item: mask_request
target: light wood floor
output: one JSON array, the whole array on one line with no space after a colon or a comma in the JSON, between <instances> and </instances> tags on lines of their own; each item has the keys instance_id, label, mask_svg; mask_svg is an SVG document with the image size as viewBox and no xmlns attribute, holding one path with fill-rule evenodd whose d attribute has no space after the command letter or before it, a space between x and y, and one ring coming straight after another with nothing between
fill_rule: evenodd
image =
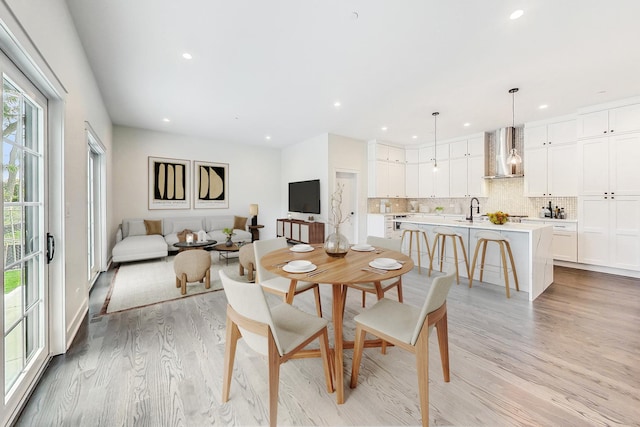
<instances>
[{"instance_id":1,"label":"light wood floor","mask_svg":"<svg viewBox=\"0 0 640 427\"><path fill-rule=\"evenodd\" d=\"M451 383L443 383L435 333L430 338L430 425L499 426L523 425L540 426L640 425L640 280L556 267L554 284L534 303L527 302L526 294L513 292L509 301L500 286L454 284L448 299ZM91 295L91 312L68 354L55 357L18 421L18 425L112 426L117 425L154 426L259 425L268 424L267 363L248 349L243 343L239 345L229 403L221 404L222 365L225 342L225 293L214 292L118 314L96 318L113 272L103 274ZM385 357L376 349L365 350L357 389L345 389L346 403L337 406L334 394L326 394L320 359L293 360L282 366L278 425L418 425L420 421L414 360L410 354L391 347ZM425 296L426 274L418 275L415 271L404 277L405 302L420 306ZM353 336L353 317L359 310L360 293L350 291L345 326L347 336ZM314 313L312 292L296 297L295 305ZM329 287L321 289L325 316L330 318L331 306ZM345 351L345 377L350 375L352 351Z\"/></svg>"}]
</instances>

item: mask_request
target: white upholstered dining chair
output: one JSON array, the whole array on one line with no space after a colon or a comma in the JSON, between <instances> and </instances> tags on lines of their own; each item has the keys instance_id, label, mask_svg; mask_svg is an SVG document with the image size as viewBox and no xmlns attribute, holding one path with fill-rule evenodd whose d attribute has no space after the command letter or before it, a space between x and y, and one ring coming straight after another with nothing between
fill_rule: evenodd
<instances>
[{"instance_id":1,"label":"white upholstered dining chair","mask_svg":"<svg viewBox=\"0 0 640 427\"><path fill-rule=\"evenodd\" d=\"M364 345L365 334L369 333L410 352L416 355L417 372L422 420L422 426L429 426L429 402L428 389L429 373L428 369L429 351L428 341L430 333L434 325L437 330L444 381L450 382L449 367L447 316L446 299L454 278L455 270L445 275L437 277L433 280L422 308L415 307L384 298L377 302L374 306L355 317L356 331L351 380L350 388L356 388Z\"/></svg>"},{"instance_id":2,"label":"white upholstered dining chair","mask_svg":"<svg viewBox=\"0 0 640 427\"><path fill-rule=\"evenodd\" d=\"M257 240L253 242L256 266L256 283L259 283L266 291L279 296L286 302L289 295L290 279L275 275L262 266L261 261L262 257L268 253L276 250L288 247L286 239L283 236L275 239L261 240ZM310 290L314 291L317 313L318 317L322 317L322 312L319 288L317 283L302 281L298 281L293 295Z\"/></svg>"},{"instance_id":3,"label":"white upholstered dining chair","mask_svg":"<svg viewBox=\"0 0 640 427\"><path fill-rule=\"evenodd\" d=\"M384 297L384 293L393 288L397 288L398 300L399 302L403 302L402 286L402 275L394 278L369 283L353 284L349 285L350 288L358 289L362 291L362 307L365 307L366 303L366 294L369 293L376 295L378 300L382 299ZM383 238L372 236L367 236L367 244L376 247L401 252L402 244L400 239L395 239ZM345 293L345 301L346 299L346 291Z\"/></svg>"},{"instance_id":4,"label":"white upholstered dining chair","mask_svg":"<svg viewBox=\"0 0 640 427\"><path fill-rule=\"evenodd\" d=\"M268 358L269 376L269 414L270 426L277 426L277 414L280 365L292 358L314 340L318 338L327 391L331 394L334 390L333 379L329 358L329 350L327 326L327 320L301 311L285 303L269 308L263 289L255 284L238 282L229 278L221 269L219 273L228 302L226 325L226 337L222 399L223 403L229 401L230 387L237 342L242 337L251 349Z\"/></svg>"}]
</instances>

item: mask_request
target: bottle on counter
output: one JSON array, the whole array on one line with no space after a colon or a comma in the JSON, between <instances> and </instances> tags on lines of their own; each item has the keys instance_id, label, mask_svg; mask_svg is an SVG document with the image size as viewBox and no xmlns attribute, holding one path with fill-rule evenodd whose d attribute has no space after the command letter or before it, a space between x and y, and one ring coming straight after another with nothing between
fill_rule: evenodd
<instances>
[{"instance_id":1,"label":"bottle on counter","mask_svg":"<svg viewBox=\"0 0 640 427\"><path fill-rule=\"evenodd\" d=\"M559 218L560 210L558 206L556 204L553 217L557 219Z\"/></svg>"},{"instance_id":2,"label":"bottle on counter","mask_svg":"<svg viewBox=\"0 0 640 427\"><path fill-rule=\"evenodd\" d=\"M545 207L543 205L539 213L539 217L541 218L545 218L547 215L547 211Z\"/></svg>"},{"instance_id":3,"label":"bottle on counter","mask_svg":"<svg viewBox=\"0 0 640 427\"><path fill-rule=\"evenodd\" d=\"M566 219L566 213L564 208L561 208L560 211L559 215L559 219Z\"/></svg>"}]
</instances>

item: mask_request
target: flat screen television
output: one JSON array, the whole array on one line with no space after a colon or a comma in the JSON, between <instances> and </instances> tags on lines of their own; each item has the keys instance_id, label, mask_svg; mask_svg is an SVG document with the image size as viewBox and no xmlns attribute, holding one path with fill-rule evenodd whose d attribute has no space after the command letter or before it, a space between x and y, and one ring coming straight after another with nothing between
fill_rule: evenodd
<instances>
[{"instance_id":1,"label":"flat screen television","mask_svg":"<svg viewBox=\"0 0 640 427\"><path fill-rule=\"evenodd\" d=\"M289 184L289 189L288 210L291 212L295 212L315 214L320 214L320 180L314 180L291 182Z\"/></svg>"}]
</instances>

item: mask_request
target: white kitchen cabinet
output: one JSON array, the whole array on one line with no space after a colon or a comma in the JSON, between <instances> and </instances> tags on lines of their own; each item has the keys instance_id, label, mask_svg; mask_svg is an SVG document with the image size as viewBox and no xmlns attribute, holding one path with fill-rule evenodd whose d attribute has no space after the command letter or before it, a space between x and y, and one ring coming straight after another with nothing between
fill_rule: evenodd
<instances>
[{"instance_id":1,"label":"white kitchen cabinet","mask_svg":"<svg viewBox=\"0 0 640 427\"><path fill-rule=\"evenodd\" d=\"M367 214L367 235L371 236L380 237L385 237L385 215L381 214Z\"/></svg>"},{"instance_id":2,"label":"white kitchen cabinet","mask_svg":"<svg viewBox=\"0 0 640 427\"><path fill-rule=\"evenodd\" d=\"M394 198L405 197L405 156L403 148L378 143L375 141L370 141L368 145L368 155L369 159L368 164L369 185L368 192L368 197L377 197Z\"/></svg>"},{"instance_id":3,"label":"white kitchen cabinet","mask_svg":"<svg viewBox=\"0 0 640 427\"><path fill-rule=\"evenodd\" d=\"M525 125L524 147L525 161L524 194L528 197L571 197L578 195L577 184L578 167L575 160L577 151L576 140L576 119L571 119L533 126Z\"/></svg>"},{"instance_id":4,"label":"white kitchen cabinet","mask_svg":"<svg viewBox=\"0 0 640 427\"><path fill-rule=\"evenodd\" d=\"M547 221L532 219L523 219L522 223L538 224L542 223L553 226L552 252L554 260L573 262L578 262L577 226L576 222Z\"/></svg>"},{"instance_id":5,"label":"white kitchen cabinet","mask_svg":"<svg viewBox=\"0 0 640 427\"><path fill-rule=\"evenodd\" d=\"M595 195L607 196L640 195L640 183L638 167L638 159L640 159L640 132L621 135L580 140L578 144L578 162L580 166L578 176L578 186L579 194L584 196Z\"/></svg>"},{"instance_id":6,"label":"white kitchen cabinet","mask_svg":"<svg viewBox=\"0 0 640 427\"><path fill-rule=\"evenodd\" d=\"M406 149L405 154L405 195L409 198L419 198L419 149Z\"/></svg>"},{"instance_id":7,"label":"white kitchen cabinet","mask_svg":"<svg viewBox=\"0 0 640 427\"><path fill-rule=\"evenodd\" d=\"M578 261L582 263L631 270L640 271L640 196L590 196L580 197L578 201Z\"/></svg>"},{"instance_id":8,"label":"white kitchen cabinet","mask_svg":"<svg viewBox=\"0 0 640 427\"><path fill-rule=\"evenodd\" d=\"M477 136L457 141L450 142L450 159L449 163L450 169L449 181L450 189L450 193L449 197L464 197L481 196L485 195L484 187L484 154L485 136L483 134Z\"/></svg>"},{"instance_id":9,"label":"white kitchen cabinet","mask_svg":"<svg viewBox=\"0 0 640 427\"><path fill-rule=\"evenodd\" d=\"M578 125L577 129L579 138L584 138L597 137L617 133L634 132L640 130L640 104L634 104L625 106L582 114L578 117Z\"/></svg>"},{"instance_id":10,"label":"white kitchen cabinet","mask_svg":"<svg viewBox=\"0 0 640 427\"><path fill-rule=\"evenodd\" d=\"M419 163L419 198L444 198L449 197L449 160L438 160L438 169L434 171L433 163Z\"/></svg>"}]
</instances>

